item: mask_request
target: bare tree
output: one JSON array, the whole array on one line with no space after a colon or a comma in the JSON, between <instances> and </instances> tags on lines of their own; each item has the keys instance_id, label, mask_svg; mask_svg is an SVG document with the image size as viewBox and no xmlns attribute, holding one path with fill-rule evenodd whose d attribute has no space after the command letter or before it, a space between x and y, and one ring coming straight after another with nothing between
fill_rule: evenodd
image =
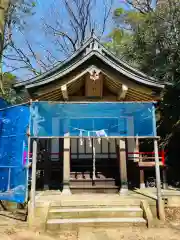
<instances>
[{"instance_id":1,"label":"bare tree","mask_svg":"<svg viewBox=\"0 0 180 240\"><path fill-rule=\"evenodd\" d=\"M0 0L0 88L2 92L3 93L4 93L2 77L3 76L2 71L2 55L4 47L4 37L5 33L6 17L7 13L10 3L10 1L8 0Z\"/></svg>"},{"instance_id":2,"label":"bare tree","mask_svg":"<svg viewBox=\"0 0 180 240\"><path fill-rule=\"evenodd\" d=\"M76 51L91 34L93 32L99 37L103 36L112 10L113 0L99 0L101 1L93 0L63 0L59 3L64 10L63 12L64 20L62 14L57 5L57 1L51 5L51 11L52 19L50 20L48 16L48 22L44 17L43 21L44 21L45 30L47 34L55 44L58 50L62 52L66 56L72 55L72 52Z\"/></svg>"},{"instance_id":3,"label":"bare tree","mask_svg":"<svg viewBox=\"0 0 180 240\"><path fill-rule=\"evenodd\" d=\"M32 34L41 36L39 41L31 35L30 36L26 26L17 19L15 20L16 24L13 24L17 11L17 8L21 13L20 5L16 5L12 4L9 13L9 17L6 26L6 48L3 55L3 63L8 69L8 71L12 72L25 74L26 79L35 75L38 75L52 67L52 65L63 60L77 50L90 35L93 31L99 37L103 36L110 18L110 16L113 4L113 0L52 0L48 5L48 13L43 9L42 14L49 17L48 18L37 16L42 20L38 22L38 25L33 25L30 19L31 30L33 28ZM15 0L22 4L22 1L28 7L32 0ZM17 28L16 35L14 35L13 28ZM41 2L39 0L39 5L36 5L40 8ZM18 43L20 38L23 43ZM24 16L20 18L24 20Z\"/></svg>"},{"instance_id":4,"label":"bare tree","mask_svg":"<svg viewBox=\"0 0 180 240\"><path fill-rule=\"evenodd\" d=\"M8 58L8 50L13 48L14 44L13 39L13 33L14 29L19 28L23 25L24 21L24 16L29 14L33 3L33 1L29 0L0 0L0 87L2 94L5 94L3 84L3 73L2 68L4 65L4 58Z\"/></svg>"},{"instance_id":5,"label":"bare tree","mask_svg":"<svg viewBox=\"0 0 180 240\"><path fill-rule=\"evenodd\" d=\"M3 38L1 60L0 58L1 66L6 66L9 70L11 72L21 69L27 70L33 74L31 75L37 75L41 73L41 68L46 69L45 65L41 59L38 56L33 48L33 47L25 33L26 25L26 18L32 16L33 14L32 10L34 5L34 0L9 0L7 9L6 10L6 14L4 20L4 31ZM20 46L16 43L19 42L16 40L17 34L15 38L15 32L18 33L18 37L23 36L25 42L25 46ZM1 82L3 82L3 78L2 80Z\"/></svg>"}]
</instances>

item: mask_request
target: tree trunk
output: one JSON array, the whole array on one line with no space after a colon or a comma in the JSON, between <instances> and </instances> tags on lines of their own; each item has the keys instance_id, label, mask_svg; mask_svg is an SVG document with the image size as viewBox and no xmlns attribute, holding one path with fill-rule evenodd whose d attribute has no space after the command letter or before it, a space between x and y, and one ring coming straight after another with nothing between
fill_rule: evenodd
<instances>
[{"instance_id":1,"label":"tree trunk","mask_svg":"<svg viewBox=\"0 0 180 240\"><path fill-rule=\"evenodd\" d=\"M4 34L5 20L8 8L10 1L11 0L0 0L0 60L1 58L0 65L0 88L3 94L4 94L3 81L2 64L2 56L3 52L4 38Z\"/></svg>"}]
</instances>

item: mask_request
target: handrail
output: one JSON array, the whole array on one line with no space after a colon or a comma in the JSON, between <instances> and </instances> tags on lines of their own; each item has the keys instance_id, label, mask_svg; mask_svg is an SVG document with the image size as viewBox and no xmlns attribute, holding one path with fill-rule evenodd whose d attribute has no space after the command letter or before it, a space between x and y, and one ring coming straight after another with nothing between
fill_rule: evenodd
<instances>
[{"instance_id":1,"label":"handrail","mask_svg":"<svg viewBox=\"0 0 180 240\"><path fill-rule=\"evenodd\" d=\"M146 154L147 155L153 155L156 153L152 152L127 152L128 156L130 154L134 154L139 155L139 157L131 157L134 158L138 158L139 159L141 157L141 160L143 160L143 158L148 159L155 159L155 155L154 157L142 156L142 155ZM162 163L162 165L165 165L165 155L166 151L164 150L160 151L159 152L159 159L161 159Z\"/></svg>"}]
</instances>

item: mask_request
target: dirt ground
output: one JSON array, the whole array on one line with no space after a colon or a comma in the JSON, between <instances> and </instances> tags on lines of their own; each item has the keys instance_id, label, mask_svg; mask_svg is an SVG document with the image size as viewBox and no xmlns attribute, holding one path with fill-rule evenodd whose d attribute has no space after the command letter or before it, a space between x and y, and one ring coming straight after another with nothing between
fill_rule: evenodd
<instances>
[{"instance_id":1,"label":"dirt ground","mask_svg":"<svg viewBox=\"0 0 180 240\"><path fill-rule=\"evenodd\" d=\"M67 232L50 234L46 234L32 231L28 230L27 223L22 221L16 220L12 218L3 216L0 213L0 240L120 240L163 240L180 240L180 222L176 220L177 221L172 221L166 226L162 225L161 228L153 228L149 229L145 228L139 228L133 227L113 229L112 228L108 229L80 228L78 232L77 231L73 232ZM169 215L173 215L171 211Z\"/></svg>"},{"instance_id":2,"label":"dirt ground","mask_svg":"<svg viewBox=\"0 0 180 240\"><path fill-rule=\"evenodd\" d=\"M92 229L93 230L83 228L77 233L78 232L68 233L68 232L60 234L53 235L36 233L26 230L21 230L10 228L6 227L2 233L1 231L0 239L3 240L55 240L59 239L64 240L116 240L118 239L129 240L179 240L180 238L180 230L174 230L169 228L153 229L128 228L112 229L96 229L98 230Z\"/></svg>"},{"instance_id":3,"label":"dirt ground","mask_svg":"<svg viewBox=\"0 0 180 240\"><path fill-rule=\"evenodd\" d=\"M0 240L115 240L119 239L126 240L180 240L180 225L172 227L154 228L150 229L142 228L131 227L127 228L111 229L96 229L82 228L77 232L67 232L50 234L46 234L37 232L29 231L27 227L27 224L11 219L0 216Z\"/></svg>"}]
</instances>

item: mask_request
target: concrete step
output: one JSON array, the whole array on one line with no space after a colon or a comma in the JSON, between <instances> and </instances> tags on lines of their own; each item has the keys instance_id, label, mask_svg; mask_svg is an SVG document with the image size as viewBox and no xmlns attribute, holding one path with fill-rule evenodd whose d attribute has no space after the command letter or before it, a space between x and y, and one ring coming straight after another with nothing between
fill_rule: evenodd
<instances>
[{"instance_id":1,"label":"concrete step","mask_svg":"<svg viewBox=\"0 0 180 240\"><path fill-rule=\"evenodd\" d=\"M67 219L51 219L47 221L46 230L49 231L68 230L74 230L81 227L101 227L108 228L112 227L129 226L146 226L146 220L140 217L135 217L133 218L87 218Z\"/></svg>"},{"instance_id":2,"label":"concrete step","mask_svg":"<svg viewBox=\"0 0 180 240\"><path fill-rule=\"evenodd\" d=\"M62 219L73 218L71 219L78 218L104 218L102 217L108 218L106 217L112 218L116 218L124 217L122 218L139 217L143 217L143 210L139 207L109 207L111 208L106 207L100 208L96 207L92 208L88 207L86 208L56 208L50 209L48 216L48 219Z\"/></svg>"}]
</instances>

